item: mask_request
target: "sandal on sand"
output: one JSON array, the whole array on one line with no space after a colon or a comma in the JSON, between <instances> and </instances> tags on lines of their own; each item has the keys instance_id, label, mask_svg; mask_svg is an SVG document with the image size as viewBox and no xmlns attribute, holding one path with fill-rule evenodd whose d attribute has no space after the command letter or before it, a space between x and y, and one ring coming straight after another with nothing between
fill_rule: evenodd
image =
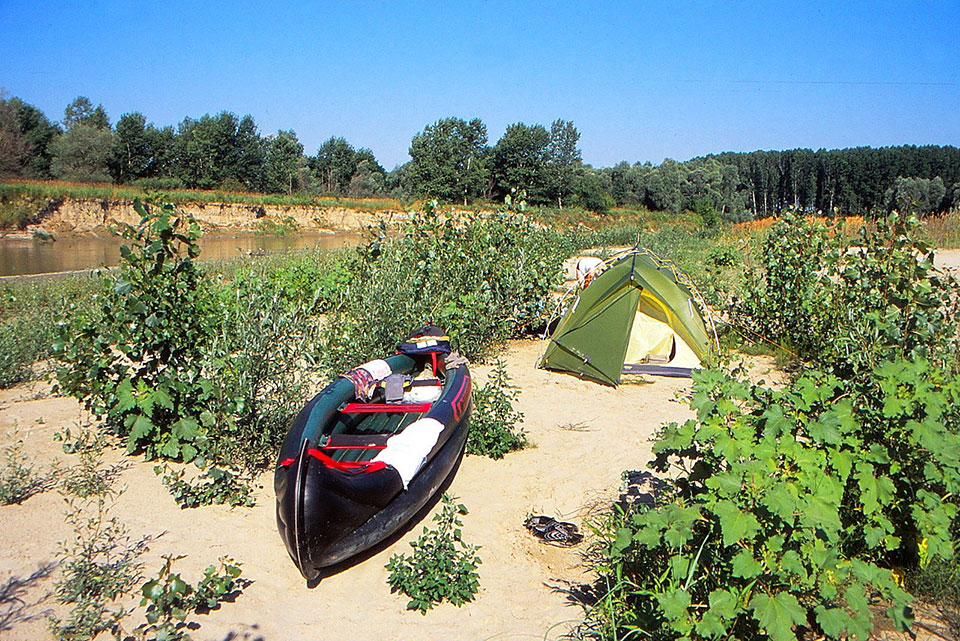
<instances>
[{"instance_id":1,"label":"sandal on sand","mask_svg":"<svg viewBox=\"0 0 960 641\"><path fill-rule=\"evenodd\" d=\"M576 545L582 541L583 537L574 523L558 521L552 517L541 515L532 515L523 523L528 530L543 542L562 547L568 547Z\"/></svg>"}]
</instances>

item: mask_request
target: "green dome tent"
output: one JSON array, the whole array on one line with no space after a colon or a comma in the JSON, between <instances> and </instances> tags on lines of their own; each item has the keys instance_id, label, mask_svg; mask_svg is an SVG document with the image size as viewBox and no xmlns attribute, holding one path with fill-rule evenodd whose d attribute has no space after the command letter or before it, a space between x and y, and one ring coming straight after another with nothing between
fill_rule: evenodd
<instances>
[{"instance_id":1,"label":"green dome tent","mask_svg":"<svg viewBox=\"0 0 960 641\"><path fill-rule=\"evenodd\" d=\"M689 376L692 370L700 367L717 345L713 324L700 313L702 300L689 278L671 263L642 248L637 248L609 262L607 268L580 292L559 321L540 363L542 368L568 372L612 386L619 385L623 373L674 376Z\"/></svg>"}]
</instances>

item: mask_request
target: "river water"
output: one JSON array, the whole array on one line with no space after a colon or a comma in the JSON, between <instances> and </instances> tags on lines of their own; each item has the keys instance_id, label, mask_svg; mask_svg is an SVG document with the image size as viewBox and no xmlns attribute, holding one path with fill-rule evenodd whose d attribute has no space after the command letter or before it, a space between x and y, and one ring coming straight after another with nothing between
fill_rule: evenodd
<instances>
[{"instance_id":1,"label":"river water","mask_svg":"<svg viewBox=\"0 0 960 641\"><path fill-rule=\"evenodd\" d=\"M67 272L117 265L120 259L119 248L124 241L120 237L106 234L100 235L92 234L58 239L54 242L42 242L31 239L0 238L0 277L7 276ZM360 242L360 235L355 233L301 233L278 236L248 233L231 236L202 236L199 241L202 252L199 260L221 260L248 256L279 253L297 250L330 249L356 245Z\"/></svg>"}]
</instances>

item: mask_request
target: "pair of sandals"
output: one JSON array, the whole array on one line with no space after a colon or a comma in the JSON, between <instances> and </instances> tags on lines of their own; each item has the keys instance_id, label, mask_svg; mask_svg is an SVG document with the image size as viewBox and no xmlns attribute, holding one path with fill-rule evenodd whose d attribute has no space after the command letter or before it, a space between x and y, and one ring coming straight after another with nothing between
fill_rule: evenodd
<instances>
[{"instance_id":1,"label":"pair of sandals","mask_svg":"<svg viewBox=\"0 0 960 641\"><path fill-rule=\"evenodd\" d=\"M545 543L561 547L570 547L579 544L583 538L576 525L572 523L560 521L546 515L531 515L524 522L525 527L535 536Z\"/></svg>"}]
</instances>

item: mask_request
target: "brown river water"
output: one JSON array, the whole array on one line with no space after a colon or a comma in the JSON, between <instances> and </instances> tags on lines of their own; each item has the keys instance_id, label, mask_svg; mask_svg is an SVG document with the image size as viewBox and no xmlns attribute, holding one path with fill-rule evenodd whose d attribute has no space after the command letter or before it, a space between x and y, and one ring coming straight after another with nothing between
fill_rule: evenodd
<instances>
[{"instance_id":1,"label":"brown river water","mask_svg":"<svg viewBox=\"0 0 960 641\"><path fill-rule=\"evenodd\" d=\"M77 271L117 265L120 257L119 248L123 241L120 237L105 234L59 238L54 242L41 242L32 239L0 238L0 277L57 273ZM221 260L256 255L272 254L300 250L318 249L322 250L357 245L360 241L360 235L355 233L303 233L281 236L248 234L229 236L203 236L199 241L202 251L200 260Z\"/></svg>"}]
</instances>

